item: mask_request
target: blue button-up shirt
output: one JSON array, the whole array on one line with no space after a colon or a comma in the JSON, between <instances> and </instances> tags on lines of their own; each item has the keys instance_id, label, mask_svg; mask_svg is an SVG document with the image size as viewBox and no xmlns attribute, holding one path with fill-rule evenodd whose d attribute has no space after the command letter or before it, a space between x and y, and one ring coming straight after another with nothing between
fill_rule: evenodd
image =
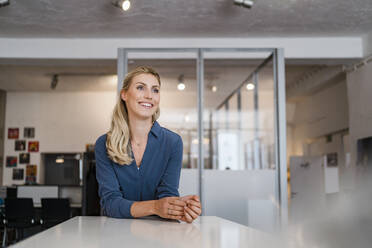
<instances>
[{"instance_id":1,"label":"blue button-up shirt","mask_svg":"<svg viewBox=\"0 0 372 248\"><path fill-rule=\"evenodd\" d=\"M132 218L130 211L131 205L136 201L142 201L159 199L170 196L180 196L178 191L180 174L182 163L183 145L181 137L177 134L167 129L162 127L155 121L148 135L148 139L147 143L140 166L138 168L134 159L130 165L121 165L114 162L107 156L106 142L107 134L103 135L98 138L95 145L96 171L96 175L99 186L100 205L107 216L118 218ZM132 159L134 157L132 152Z\"/></svg>"}]
</instances>

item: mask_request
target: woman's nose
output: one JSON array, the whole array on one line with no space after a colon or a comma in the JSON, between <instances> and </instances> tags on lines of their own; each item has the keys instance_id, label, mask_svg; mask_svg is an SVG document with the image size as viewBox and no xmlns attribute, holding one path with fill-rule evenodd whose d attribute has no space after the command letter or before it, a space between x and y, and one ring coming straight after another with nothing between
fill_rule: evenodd
<instances>
[{"instance_id":1,"label":"woman's nose","mask_svg":"<svg viewBox=\"0 0 372 248\"><path fill-rule=\"evenodd\" d=\"M145 93L144 97L150 99L152 99L152 94L151 90L146 90Z\"/></svg>"}]
</instances>

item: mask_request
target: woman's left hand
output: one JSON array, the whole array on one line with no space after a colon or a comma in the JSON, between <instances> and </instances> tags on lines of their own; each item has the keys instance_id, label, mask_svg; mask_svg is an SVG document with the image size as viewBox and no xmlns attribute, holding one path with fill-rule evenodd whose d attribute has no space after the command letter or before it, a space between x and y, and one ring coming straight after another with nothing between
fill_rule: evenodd
<instances>
[{"instance_id":1,"label":"woman's left hand","mask_svg":"<svg viewBox=\"0 0 372 248\"><path fill-rule=\"evenodd\" d=\"M182 197L179 199L183 201L187 204L186 205L184 209L184 215L181 220L186 222L188 223L192 223L201 213L201 205L199 197L196 195L190 195Z\"/></svg>"}]
</instances>

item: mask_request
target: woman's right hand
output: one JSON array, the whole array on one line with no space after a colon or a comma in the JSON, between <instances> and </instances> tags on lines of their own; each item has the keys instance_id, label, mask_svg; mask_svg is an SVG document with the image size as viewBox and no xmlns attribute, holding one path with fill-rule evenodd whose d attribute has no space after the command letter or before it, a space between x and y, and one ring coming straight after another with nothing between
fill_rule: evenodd
<instances>
[{"instance_id":1,"label":"woman's right hand","mask_svg":"<svg viewBox=\"0 0 372 248\"><path fill-rule=\"evenodd\" d=\"M184 208L187 204L178 197L166 197L158 200L155 200L155 207L154 205L155 214L163 218L180 220L184 215Z\"/></svg>"}]
</instances>

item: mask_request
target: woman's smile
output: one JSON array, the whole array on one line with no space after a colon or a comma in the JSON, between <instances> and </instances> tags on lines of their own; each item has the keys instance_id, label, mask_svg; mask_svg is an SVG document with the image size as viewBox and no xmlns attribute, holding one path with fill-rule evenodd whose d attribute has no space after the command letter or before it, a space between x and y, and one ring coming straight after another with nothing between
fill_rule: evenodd
<instances>
[{"instance_id":1,"label":"woman's smile","mask_svg":"<svg viewBox=\"0 0 372 248\"><path fill-rule=\"evenodd\" d=\"M147 109L151 109L153 106L153 104L151 103L143 102L138 103L143 107Z\"/></svg>"}]
</instances>

